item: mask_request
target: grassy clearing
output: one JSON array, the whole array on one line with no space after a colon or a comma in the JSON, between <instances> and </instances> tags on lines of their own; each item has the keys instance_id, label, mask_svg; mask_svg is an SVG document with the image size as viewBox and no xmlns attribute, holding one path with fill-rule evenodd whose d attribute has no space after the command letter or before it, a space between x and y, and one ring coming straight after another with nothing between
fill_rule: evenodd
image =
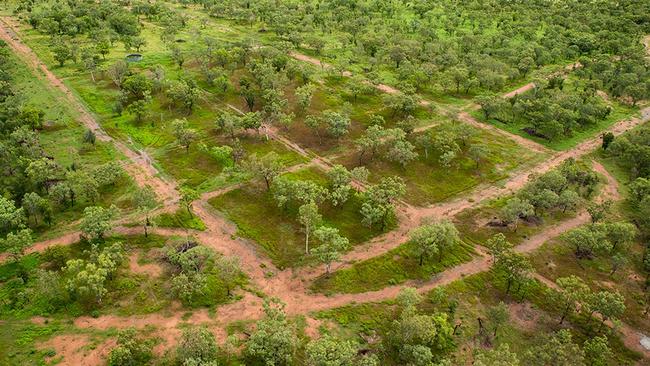
<instances>
[{"instance_id":1,"label":"grassy clearing","mask_svg":"<svg viewBox=\"0 0 650 366\"><path fill-rule=\"evenodd\" d=\"M512 227L489 226L488 222L494 219L498 220L501 210L512 196L506 196L488 202L477 208L466 210L460 213L454 217L454 222L464 240L471 243L484 246L486 241L498 233L502 233L511 244L517 245L534 235L558 223L576 216L571 212L564 213L560 211L552 211L542 216L540 222L533 222L523 221L518 224L516 231Z\"/></svg>"},{"instance_id":2,"label":"grassy clearing","mask_svg":"<svg viewBox=\"0 0 650 366\"><path fill-rule=\"evenodd\" d=\"M163 213L157 216L153 219L157 226L161 227L189 229L203 231L207 228L199 217L190 213L184 208L180 208L172 213Z\"/></svg>"},{"instance_id":3,"label":"grassy clearing","mask_svg":"<svg viewBox=\"0 0 650 366\"><path fill-rule=\"evenodd\" d=\"M381 289L387 286L400 284L410 280L427 280L446 269L471 260L474 252L471 246L463 243L455 247L451 252L443 253L442 258L434 258L424 261L423 265L419 266L419 257L413 254L414 250L413 244L409 242L381 255L365 261L353 264L351 267L333 272L330 276L324 276L315 281L311 290L327 294L342 293L359 293Z\"/></svg>"},{"instance_id":4,"label":"grassy clearing","mask_svg":"<svg viewBox=\"0 0 650 366\"><path fill-rule=\"evenodd\" d=\"M254 184L250 184L238 189L234 190L210 200L210 204L216 209L237 225L240 236L254 240L274 262L279 268L283 268L302 265L310 259L304 253L304 235L297 219L297 208L289 208L283 210L278 207L271 194L262 187ZM377 230L370 229L361 225L361 216L359 212L362 203L358 198L353 196L341 207L332 207L324 203L320 208L320 212L323 217L323 225L338 228L341 234L349 239L353 245L366 241L378 234ZM325 184L325 178L322 172L314 168L308 168L286 175L292 179L302 179L311 180L319 184Z\"/></svg>"},{"instance_id":5,"label":"grassy clearing","mask_svg":"<svg viewBox=\"0 0 650 366\"><path fill-rule=\"evenodd\" d=\"M369 180L374 183L385 177L394 176L401 176L405 181L407 190L404 199L409 203L422 206L445 200L484 183L494 183L507 177L510 171L544 158L543 154L535 154L522 148L512 141L498 137L494 133L483 130L477 130L477 135L470 140L468 144L484 144L489 151L486 161L482 162L479 166L466 155L462 155L451 168L443 167L439 162L439 154L434 152L430 151L428 157L422 149L418 149L419 157L404 168L399 164L385 161L378 158L366 164L371 173ZM354 154L343 157L337 161L350 168L359 165L358 157Z\"/></svg>"}]
</instances>

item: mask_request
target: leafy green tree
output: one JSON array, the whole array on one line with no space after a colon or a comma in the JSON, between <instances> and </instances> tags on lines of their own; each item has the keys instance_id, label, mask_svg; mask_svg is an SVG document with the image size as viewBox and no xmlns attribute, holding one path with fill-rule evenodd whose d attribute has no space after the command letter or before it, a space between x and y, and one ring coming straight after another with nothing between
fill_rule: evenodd
<instances>
[{"instance_id":1,"label":"leafy green tree","mask_svg":"<svg viewBox=\"0 0 650 366\"><path fill-rule=\"evenodd\" d=\"M30 229L22 229L18 231L8 233L5 239L0 239L0 247L6 248L6 251L10 254L12 259L17 263L24 254L25 249L29 247L33 244L32 233Z\"/></svg>"},{"instance_id":2,"label":"leafy green tree","mask_svg":"<svg viewBox=\"0 0 650 366\"><path fill-rule=\"evenodd\" d=\"M128 64L123 60L119 60L110 66L109 66L106 72L112 81L116 87L121 88L123 82L128 75L129 71Z\"/></svg>"},{"instance_id":3,"label":"leafy green tree","mask_svg":"<svg viewBox=\"0 0 650 366\"><path fill-rule=\"evenodd\" d=\"M564 329L542 340L541 343L529 349L524 358L524 364L534 366L585 366L584 353L580 347L573 342L571 334L568 330Z\"/></svg>"},{"instance_id":4,"label":"leafy green tree","mask_svg":"<svg viewBox=\"0 0 650 366\"><path fill-rule=\"evenodd\" d=\"M71 48L66 42L62 40L58 40L54 46L52 50L54 55L53 54L54 59L58 62L60 67L63 67L66 61L70 60L73 56Z\"/></svg>"},{"instance_id":5,"label":"leafy green tree","mask_svg":"<svg viewBox=\"0 0 650 366\"><path fill-rule=\"evenodd\" d=\"M586 226L588 227L582 227L574 230L565 235L564 240L570 246L574 248L574 255L579 259L592 257L597 253L609 253L612 249L612 245L607 238L604 232L594 227Z\"/></svg>"},{"instance_id":6,"label":"leafy green tree","mask_svg":"<svg viewBox=\"0 0 650 366\"><path fill-rule=\"evenodd\" d=\"M490 250L490 254L492 255L492 259L493 263L497 262L505 255L512 251L513 245L507 241L505 235L501 233L496 233L492 238L488 239L486 243L486 247Z\"/></svg>"},{"instance_id":7,"label":"leafy green tree","mask_svg":"<svg viewBox=\"0 0 650 366\"><path fill-rule=\"evenodd\" d=\"M68 261L64 270L68 279L66 285L66 287L71 294L87 305L100 304L107 291L105 284L108 277L108 271L94 263L85 261L81 259L77 259Z\"/></svg>"},{"instance_id":8,"label":"leafy green tree","mask_svg":"<svg viewBox=\"0 0 650 366\"><path fill-rule=\"evenodd\" d=\"M394 142L387 153L387 157L391 160L398 163L405 169L408 163L414 160L418 157L418 153L415 151L415 147L409 142L404 139L401 139Z\"/></svg>"},{"instance_id":9,"label":"leafy green tree","mask_svg":"<svg viewBox=\"0 0 650 366\"><path fill-rule=\"evenodd\" d=\"M349 240L339 234L339 229L322 226L314 231L314 235L320 243L319 246L312 250L312 254L322 263L326 264L326 271L329 275L332 262L339 260L341 256L341 252L349 247Z\"/></svg>"},{"instance_id":10,"label":"leafy green tree","mask_svg":"<svg viewBox=\"0 0 650 366\"><path fill-rule=\"evenodd\" d=\"M592 202L588 204L587 210L591 217L592 224L603 220L609 213L612 205L612 201L608 200L601 203Z\"/></svg>"},{"instance_id":11,"label":"leafy green tree","mask_svg":"<svg viewBox=\"0 0 650 366\"><path fill-rule=\"evenodd\" d=\"M149 100L147 99L139 99L129 104L126 109L127 112L135 117L136 122L138 123L142 122L145 117L147 116Z\"/></svg>"},{"instance_id":12,"label":"leafy green tree","mask_svg":"<svg viewBox=\"0 0 650 366\"><path fill-rule=\"evenodd\" d=\"M217 360L218 352L218 347L214 335L205 327L200 327L197 326L185 328L183 331L178 345L176 351L176 359L179 364L184 365L190 360L200 361L197 365L209 364L208 363Z\"/></svg>"},{"instance_id":13,"label":"leafy green tree","mask_svg":"<svg viewBox=\"0 0 650 366\"><path fill-rule=\"evenodd\" d=\"M117 209L115 206L111 206L107 209L102 207L95 206L85 207L83 217L80 226L82 233L95 240L102 240L105 234L112 229L112 221L115 217L117 213Z\"/></svg>"},{"instance_id":14,"label":"leafy green tree","mask_svg":"<svg viewBox=\"0 0 650 366\"><path fill-rule=\"evenodd\" d=\"M608 345L608 341L606 336L596 336L586 340L583 345L584 354L588 365L593 366L605 366L609 365L608 360L612 357L612 352Z\"/></svg>"},{"instance_id":15,"label":"leafy green tree","mask_svg":"<svg viewBox=\"0 0 650 366\"><path fill-rule=\"evenodd\" d=\"M518 357L516 353L511 352L508 344L502 344L497 348L483 351L478 354L474 361L473 366L520 366L521 364Z\"/></svg>"},{"instance_id":16,"label":"leafy green tree","mask_svg":"<svg viewBox=\"0 0 650 366\"><path fill-rule=\"evenodd\" d=\"M74 170L66 172L66 182L68 186L71 205L74 205L76 199L85 201L86 202L94 203L99 197L99 185L96 179L92 175L85 171L79 170Z\"/></svg>"},{"instance_id":17,"label":"leafy green tree","mask_svg":"<svg viewBox=\"0 0 650 366\"><path fill-rule=\"evenodd\" d=\"M342 113L327 110L322 113L322 118L327 131L331 136L338 139L348 133L351 124L350 119L347 115L341 114Z\"/></svg>"},{"instance_id":18,"label":"leafy green tree","mask_svg":"<svg viewBox=\"0 0 650 366\"><path fill-rule=\"evenodd\" d=\"M601 320L600 329L608 319L618 319L624 312L626 308L624 296L617 292L603 291L600 291L590 294L586 302L587 307L592 313L597 312L600 316Z\"/></svg>"},{"instance_id":19,"label":"leafy green tree","mask_svg":"<svg viewBox=\"0 0 650 366\"><path fill-rule=\"evenodd\" d=\"M136 366L148 364L154 355L152 351L153 345L151 341L139 339L134 328L130 328L121 331L118 333L117 342L117 346L111 350L108 359L108 366Z\"/></svg>"},{"instance_id":20,"label":"leafy green tree","mask_svg":"<svg viewBox=\"0 0 650 366\"><path fill-rule=\"evenodd\" d=\"M307 359L307 364L315 366L349 366L353 365L357 354L357 348L352 342L344 340L339 340L329 336L327 336L319 339L310 341L307 345L305 351Z\"/></svg>"},{"instance_id":21,"label":"leafy green tree","mask_svg":"<svg viewBox=\"0 0 650 366\"><path fill-rule=\"evenodd\" d=\"M519 289L525 282L529 280L532 266L529 260L524 256L511 250L505 252L500 256L497 259L493 264L493 268L505 276L506 284L506 294L509 294L513 284L518 284Z\"/></svg>"},{"instance_id":22,"label":"leafy green tree","mask_svg":"<svg viewBox=\"0 0 650 366\"><path fill-rule=\"evenodd\" d=\"M232 289L236 283L236 282L242 275L240 263L238 257L230 257L222 256L215 262L214 267L214 271L219 279L221 280L226 288L227 294L230 298Z\"/></svg>"},{"instance_id":23,"label":"leafy green tree","mask_svg":"<svg viewBox=\"0 0 650 366\"><path fill-rule=\"evenodd\" d=\"M497 339L497 333L500 327L507 323L509 319L509 311L507 306L504 302L500 302L496 305L488 308L486 313L486 317L488 322L491 326L493 330L492 338Z\"/></svg>"},{"instance_id":24,"label":"leafy green tree","mask_svg":"<svg viewBox=\"0 0 650 366\"><path fill-rule=\"evenodd\" d=\"M176 298L180 299L183 304L190 306L201 296L205 295L207 286L207 279L204 274L196 272L183 272L173 276L171 282L171 288L173 293Z\"/></svg>"},{"instance_id":25,"label":"leafy green tree","mask_svg":"<svg viewBox=\"0 0 650 366\"><path fill-rule=\"evenodd\" d=\"M23 198L23 202L22 207L27 216L28 221L31 218L34 222L35 225L38 225L38 217L41 216L48 224L51 220L52 211L48 200L40 196L35 192L31 192L26 194Z\"/></svg>"},{"instance_id":26,"label":"leafy green tree","mask_svg":"<svg viewBox=\"0 0 650 366\"><path fill-rule=\"evenodd\" d=\"M534 208L529 202L515 197L508 200L505 205L502 209L500 215L503 222L509 225L513 225L515 233L516 232L519 220L530 216L534 214Z\"/></svg>"},{"instance_id":27,"label":"leafy green tree","mask_svg":"<svg viewBox=\"0 0 650 366\"><path fill-rule=\"evenodd\" d=\"M415 250L416 254L419 258L419 265L422 265L425 259L437 254L440 261L444 251L449 250L460 243L459 233L451 221L440 221L442 222L421 226L411 231L410 235L410 240L415 246Z\"/></svg>"},{"instance_id":28,"label":"leafy green tree","mask_svg":"<svg viewBox=\"0 0 650 366\"><path fill-rule=\"evenodd\" d=\"M0 232L8 232L13 230L24 226L26 220L23 208L17 208L14 201L4 197L0 197Z\"/></svg>"},{"instance_id":29,"label":"leafy green tree","mask_svg":"<svg viewBox=\"0 0 650 366\"><path fill-rule=\"evenodd\" d=\"M305 236L305 253L309 254L309 241L312 230L318 226L322 220L322 216L318 213L318 207L315 202L310 202L303 205L299 208L298 220L304 228Z\"/></svg>"},{"instance_id":30,"label":"leafy green tree","mask_svg":"<svg viewBox=\"0 0 650 366\"><path fill-rule=\"evenodd\" d=\"M246 163L246 168L254 177L262 180L265 182L267 190L270 190L272 181L279 175L282 168L283 167L278 155L275 152L271 152L260 158L256 155L251 155Z\"/></svg>"},{"instance_id":31,"label":"leafy green tree","mask_svg":"<svg viewBox=\"0 0 650 366\"><path fill-rule=\"evenodd\" d=\"M94 168L92 172L92 176L99 186L104 187L102 186L114 185L119 179L123 177L125 173L124 169L120 163L116 161L112 161L104 164L99 165Z\"/></svg>"},{"instance_id":32,"label":"leafy green tree","mask_svg":"<svg viewBox=\"0 0 650 366\"><path fill-rule=\"evenodd\" d=\"M561 318L559 324L562 325L567 316L579 310L580 305L586 301L591 292L588 286L578 276L570 275L572 276L558 278L556 282L558 286L558 291L552 291L550 297L552 301L561 311Z\"/></svg>"},{"instance_id":33,"label":"leafy green tree","mask_svg":"<svg viewBox=\"0 0 650 366\"><path fill-rule=\"evenodd\" d=\"M181 199L180 200L181 202L185 207L187 211L190 216L193 216L192 207L193 202L199 198L200 197L199 193L195 190L191 188L187 187L182 187L180 191L181 195Z\"/></svg>"},{"instance_id":34,"label":"leafy green tree","mask_svg":"<svg viewBox=\"0 0 650 366\"><path fill-rule=\"evenodd\" d=\"M197 131L189 126L189 123L184 119L177 119L172 122L172 128L173 134L181 146L185 147L187 153L189 152L189 148L192 143L197 139L198 135Z\"/></svg>"},{"instance_id":35,"label":"leafy green tree","mask_svg":"<svg viewBox=\"0 0 650 366\"><path fill-rule=\"evenodd\" d=\"M487 147L483 145L477 144L476 145L472 145L468 150L468 154L470 158L474 161L476 165L476 169L478 169L480 165L480 163L484 161L487 157L489 153L489 151Z\"/></svg>"},{"instance_id":36,"label":"leafy green tree","mask_svg":"<svg viewBox=\"0 0 650 366\"><path fill-rule=\"evenodd\" d=\"M155 192L149 185L143 187L136 190L133 195L133 201L135 206L140 213L144 216L143 225L145 237L148 237L148 228L154 224L150 218L151 213L158 205Z\"/></svg>"},{"instance_id":37,"label":"leafy green tree","mask_svg":"<svg viewBox=\"0 0 650 366\"><path fill-rule=\"evenodd\" d=\"M313 84L309 83L296 88L295 94L297 99L297 103L300 113L304 113L308 109L311 104L313 95L315 88Z\"/></svg>"},{"instance_id":38,"label":"leafy green tree","mask_svg":"<svg viewBox=\"0 0 650 366\"><path fill-rule=\"evenodd\" d=\"M376 224L381 224L382 231L395 217L395 210L394 201L400 197L405 193L406 189L404 182L400 177L388 177L381 180L379 184L371 186L361 195L363 203L360 212L363 218L362 223L366 226L370 227Z\"/></svg>"},{"instance_id":39,"label":"leafy green tree","mask_svg":"<svg viewBox=\"0 0 650 366\"><path fill-rule=\"evenodd\" d=\"M330 186L330 198L334 206L339 206L345 204L349 198L350 192L352 189L351 183L352 179L352 174L346 167L336 164L327 172L327 176Z\"/></svg>"},{"instance_id":40,"label":"leafy green tree","mask_svg":"<svg viewBox=\"0 0 650 366\"><path fill-rule=\"evenodd\" d=\"M60 172L60 168L54 160L46 158L39 158L41 159L32 160L27 167L25 171L28 177L33 183L42 188L47 192L49 191L48 184L49 182L55 179Z\"/></svg>"},{"instance_id":41,"label":"leafy green tree","mask_svg":"<svg viewBox=\"0 0 650 366\"><path fill-rule=\"evenodd\" d=\"M183 80L171 83L166 92L168 98L174 105L178 105L185 108L189 114L191 113L200 95L200 90L194 81L190 79L191 80Z\"/></svg>"},{"instance_id":42,"label":"leafy green tree","mask_svg":"<svg viewBox=\"0 0 650 366\"><path fill-rule=\"evenodd\" d=\"M246 342L245 355L251 359L259 361L266 365L275 366L283 366L291 364L297 347L297 339L294 327L287 321L284 309L284 305L275 299L264 301L265 318L257 322L256 329L251 335Z\"/></svg>"}]
</instances>

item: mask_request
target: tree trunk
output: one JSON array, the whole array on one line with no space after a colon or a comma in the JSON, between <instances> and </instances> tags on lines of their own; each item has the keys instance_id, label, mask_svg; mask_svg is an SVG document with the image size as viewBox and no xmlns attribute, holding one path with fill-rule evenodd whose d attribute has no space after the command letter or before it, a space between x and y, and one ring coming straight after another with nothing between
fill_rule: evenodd
<instances>
[{"instance_id":1,"label":"tree trunk","mask_svg":"<svg viewBox=\"0 0 650 366\"><path fill-rule=\"evenodd\" d=\"M308 254L309 254L309 237L310 231L308 226L306 226L306 230L305 245L305 253Z\"/></svg>"}]
</instances>

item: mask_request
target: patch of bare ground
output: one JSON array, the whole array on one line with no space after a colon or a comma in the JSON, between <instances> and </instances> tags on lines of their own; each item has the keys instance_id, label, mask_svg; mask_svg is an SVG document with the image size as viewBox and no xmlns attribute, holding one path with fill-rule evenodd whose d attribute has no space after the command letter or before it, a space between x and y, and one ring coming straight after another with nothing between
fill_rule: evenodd
<instances>
[{"instance_id":1,"label":"patch of bare ground","mask_svg":"<svg viewBox=\"0 0 650 366\"><path fill-rule=\"evenodd\" d=\"M116 345L115 339L108 339L98 345L93 345L89 335L75 335L67 334L53 337L47 341L40 344L39 349L52 349L57 353L50 360L60 360L60 365L81 366L93 366L105 364L107 357L110 352Z\"/></svg>"},{"instance_id":2,"label":"patch of bare ground","mask_svg":"<svg viewBox=\"0 0 650 366\"><path fill-rule=\"evenodd\" d=\"M138 258L140 257L139 253L134 253L129 256L129 263L128 261L130 271L137 274L140 274L152 277L158 277L162 274L163 270L159 264L153 263L148 263L142 264L138 263Z\"/></svg>"},{"instance_id":3,"label":"patch of bare ground","mask_svg":"<svg viewBox=\"0 0 650 366\"><path fill-rule=\"evenodd\" d=\"M531 303L527 302L520 303L516 302L508 304L508 308L510 315L511 320L513 320L519 327L528 332L532 332L536 329L542 314L539 310L534 308Z\"/></svg>"}]
</instances>

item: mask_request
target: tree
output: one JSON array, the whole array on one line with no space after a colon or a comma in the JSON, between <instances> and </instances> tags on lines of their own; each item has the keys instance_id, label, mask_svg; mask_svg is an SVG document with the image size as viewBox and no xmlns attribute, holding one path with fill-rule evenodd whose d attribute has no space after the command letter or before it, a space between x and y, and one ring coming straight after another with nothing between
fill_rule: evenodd
<instances>
[{"instance_id":1,"label":"tree","mask_svg":"<svg viewBox=\"0 0 650 366\"><path fill-rule=\"evenodd\" d=\"M616 250L621 246L626 247L633 242L636 236L637 232L636 226L630 223L622 222L616 222L614 223L609 223L605 224L603 229L606 233L607 240L612 244L612 250Z\"/></svg>"},{"instance_id":2,"label":"tree","mask_svg":"<svg viewBox=\"0 0 650 366\"><path fill-rule=\"evenodd\" d=\"M272 299L264 301L265 318L257 322L256 328L246 342L245 355L266 365L273 366L281 366L290 365L294 355L297 345L297 339L294 327L288 323L284 310L284 304L280 303L278 299Z\"/></svg>"},{"instance_id":3,"label":"tree","mask_svg":"<svg viewBox=\"0 0 650 366\"><path fill-rule=\"evenodd\" d=\"M231 257L221 256L215 263L215 271L217 276L223 283L226 288L227 294L230 298L232 288L236 282L241 276L242 272L241 271L239 260L237 257Z\"/></svg>"},{"instance_id":4,"label":"tree","mask_svg":"<svg viewBox=\"0 0 650 366\"><path fill-rule=\"evenodd\" d=\"M403 311L398 319L393 321L388 336L389 343L396 351L401 361L407 364L422 365L432 364L433 359L433 355L441 355L449 351L454 347L453 337L453 327L449 324L447 314L443 313L436 313L432 315L427 315L419 314L412 308Z\"/></svg>"},{"instance_id":5,"label":"tree","mask_svg":"<svg viewBox=\"0 0 650 366\"><path fill-rule=\"evenodd\" d=\"M198 136L198 135L195 129L189 127L187 120L183 119L175 119L172 123L173 134L181 146L185 147L187 153L188 152L190 146Z\"/></svg>"},{"instance_id":6,"label":"tree","mask_svg":"<svg viewBox=\"0 0 650 366\"><path fill-rule=\"evenodd\" d=\"M604 232L595 227L591 227L581 227L570 232L564 238L566 243L574 248L574 253L577 259L590 258L595 254L599 252L604 252L609 253L612 249L612 244L607 239Z\"/></svg>"},{"instance_id":7,"label":"tree","mask_svg":"<svg viewBox=\"0 0 650 366\"><path fill-rule=\"evenodd\" d=\"M171 282L171 289L175 297L181 300L182 303L191 307L198 297L205 295L205 291L207 286L207 278L203 273L195 272L183 272L173 276Z\"/></svg>"},{"instance_id":8,"label":"tree","mask_svg":"<svg viewBox=\"0 0 650 366\"><path fill-rule=\"evenodd\" d=\"M607 320L619 318L624 312L626 308L624 296L617 292L603 291L600 291L590 294L586 302L586 304L591 312L597 312L600 316L601 320L600 329L604 325Z\"/></svg>"},{"instance_id":9,"label":"tree","mask_svg":"<svg viewBox=\"0 0 650 366\"><path fill-rule=\"evenodd\" d=\"M117 210L115 206L111 206L107 209L96 206L85 207L83 217L80 225L82 233L89 236L95 240L102 240L106 232L110 231L112 228L112 220L116 217Z\"/></svg>"},{"instance_id":10,"label":"tree","mask_svg":"<svg viewBox=\"0 0 650 366\"><path fill-rule=\"evenodd\" d=\"M592 202L588 205L587 210L591 217L592 224L601 221L608 215L612 205L612 201L608 200L601 203Z\"/></svg>"},{"instance_id":11,"label":"tree","mask_svg":"<svg viewBox=\"0 0 650 366\"><path fill-rule=\"evenodd\" d=\"M52 50L54 54L54 59L58 62L60 67L63 67L66 61L72 58L72 51L70 47L67 43L62 40L57 41Z\"/></svg>"},{"instance_id":12,"label":"tree","mask_svg":"<svg viewBox=\"0 0 650 366\"><path fill-rule=\"evenodd\" d=\"M503 256L507 254L512 250L513 246L512 244L508 242L504 234L500 233L496 233L492 238L488 239L486 243L486 247L490 250L490 254L492 255L492 259L493 263L498 262Z\"/></svg>"},{"instance_id":13,"label":"tree","mask_svg":"<svg viewBox=\"0 0 650 366\"><path fill-rule=\"evenodd\" d=\"M478 354L474 361L473 366L519 366L521 365L516 353L511 352L507 343L505 344L501 344L497 349L487 350L483 351Z\"/></svg>"},{"instance_id":14,"label":"tree","mask_svg":"<svg viewBox=\"0 0 650 366\"><path fill-rule=\"evenodd\" d=\"M81 259L77 259L68 261L64 270L68 279L66 285L67 290L87 305L91 305L101 303L103 297L106 293L105 282L108 276L107 270L94 263L85 261Z\"/></svg>"},{"instance_id":15,"label":"tree","mask_svg":"<svg viewBox=\"0 0 650 366\"><path fill-rule=\"evenodd\" d=\"M349 117L341 113L327 110L323 112L322 117L327 130L329 134L333 137L338 139L349 132L351 122Z\"/></svg>"},{"instance_id":16,"label":"tree","mask_svg":"<svg viewBox=\"0 0 650 366\"><path fill-rule=\"evenodd\" d=\"M346 167L336 164L327 173L327 177L330 184L330 198L334 206L342 205L348 200L351 189L352 174Z\"/></svg>"},{"instance_id":17,"label":"tree","mask_svg":"<svg viewBox=\"0 0 650 366\"><path fill-rule=\"evenodd\" d=\"M346 238L340 235L338 229L322 226L314 231L314 235L320 242L321 245L312 250L312 254L322 263L326 264L326 271L328 275L330 272L332 262L339 260L342 252L349 247L349 240Z\"/></svg>"},{"instance_id":18,"label":"tree","mask_svg":"<svg viewBox=\"0 0 650 366\"><path fill-rule=\"evenodd\" d=\"M24 254L25 249L29 247L33 244L32 233L30 229L22 229L15 232L8 233L5 239L0 239L0 247L4 248L10 254L12 259L17 263Z\"/></svg>"},{"instance_id":19,"label":"tree","mask_svg":"<svg viewBox=\"0 0 650 366\"><path fill-rule=\"evenodd\" d=\"M4 197L0 197L0 232L8 232L17 228L24 226L25 221L25 217L23 208L17 208L14 201Z\"/></svg>"},{"instance_id":20,"label":"tree","mask_svg":"<svg viewBox=\"0 0 650 366\"><path fill-rule=\"evenodd\" d=\"M214 335L205 327L199 326L184 328L180 341L176 350L176 359L179 364L184 365L190 360L199 361L198 365L208 364L209 362L216 361L218 354L218 349Z\"/></svg>"},{"instance_id":21,"label":"tree","mask_svg":"<svg viewBox=\"0 0 650 366\"><path fill-rule=\"evenodd\" d=\"M607 132L602 135L602 148L603 150L607 150L611 143L614 141L615 137L613 133L611 132Z\"/></svg>"},{"instance_id":22,"label":"tree","mask_svg":"<svg viewBox=\"0 0 650 366\"><path fill-rule=\"evenodd\" d=\"M59 173L60 169L58 165L54 160L46 158L39 158L41 159L32 160L26 168L25 172L30 180L38 186L48 192L48 183L56 178Z\"/></svg>"},{"instance_id":23,"label":"tree","mask_svg":"<svg viewBox=\"0 0 650 366\"><path fill-rule=\"evenodd\" d=\"M35 192L31 192L26 194L23 198L23 202L22 206L27 216L28 221L31 217L33 220L35 225L38 225L38 217L41 215L48 224L51 219L51 208L49 204L48 200L40 196Z\"/></svg>"},{"instance_id":24,"label":"tree","mask_svg":"<svg viewBox=\"0 0 650 366\"><path fill-rule=\"evenodd\" d=\"M135 206L140 213L144 215L144 220L143 225L145 237L148 237L148 227L153 225L153 223L150 219L150 215L153 209L155 209L158 205L155 192L150 186L146 185L144 187L137 189L133 196L133 201Z\"/></svg>"},{"instance_id":25,"label":"tree","mask_svg":"<svg viewBox=\"0 0 650 366\"><path fill-rule=\"evenodd\" d=\"M486 314L487 319L493 330L492 336L496 339L498 330L501 326L507 323L509 319L509 311L507 306L504 302L500 302L496 305L488 308Z\"/></svg>"},{"instance_id":26,"label":"tree","mask_svg":"<svg viewBox=\"0 0 650 366\"><path fill-rule=\"evenodd\" d=\"M181 197L180 201L185 207L187 211L190 216L193 216L192 210L192 206L193 202L199 198L200 196L198 192L188 187L182 187L181 190Z\"/></svg>"},{"instance_id":27,"label":"tree","mask_svg":"<svg viewBox=\"0 0 650 366\"><path fill-rule=\"evenodd\" d=\"M75 170L66 172L66 180L69 190L69 194L71 205L74 205L76 199L82 200L93 203L99 198L99 185L96 179L87 172L79 170Z\"/></svg>"},{"instance_id":28,"label":"tree","mask_svg":"<svg viewBox=\"0 0 650 366\"><path fill-rule=\"evenodd\" d=\"M171 83L166 92L167 96L173 104L183 106L187 111L190 115L200 94L200 91L195 82L191 79L189 80L183 80Z\"/></svg>"},{"instance_id":29,"label":"tree","mask_svg":"<svg viewBox=\"0 0 650 366\"><path fill-rule=\"evenodd\" d=\"M418 153L415 151L415 147L411 143L404 139L401 139L394 142L391 146L387 154L388 158L393 161L399 163L404 170L407 164L418 157Z\"/></svg>"},{"instance_id":30,"label":"tree","mask_svg":"<svg viewBox=\"0 0 650 366\"><path fill-rule=\"evenodd\" d=\"M305 253L308 254L309 252L309 240L311 231L321 223L322 217L318 212L318 206L313 201L302 205L299 209L299 215L298 219L301 224L304 228L305 234Z\"/></svg>"},{"instance_id":31,"label":"tree","mask_svg":"<svg viewBox=\"0 0 650 366\"><path fill-rule=\"evenodd\" d=\"M586 340L583 345L584 354L588 365L593 366L605 366L609 365L608 360L612 355L612 352L608 345L608 340L606 336L596 336Z\"/></svg>"},{"instance_id":32,"label":"tree","mask_svg":"<svg viewBox=\"0 0 650 366\"><path fill-rule=\"evenodd\" d=\"M590 293L589 287L577 276L572 275L567 277L557 278L556 283L558 286L558 291L553 291L551 297L550 297L557 307L561 309L561 318L559 324L563 324L564 320L572 313L577 311L581 303L585 301Z\"/></svg>"},{"instance_id":33,"label":"tree","mask_svg":"<svg viewBox=\"0 0 650 366\"><path fill-rule=\"evenodd\" d=\"M471 146L470 147L468 151L469 157L474 161L476 165L476 169L478 169L481 162L485 160L489 153L489 151L487 147L483 145L476 144Z\"/></svg>"},{"instance_id":34,"label":"tree","mask_svg":"<svg viewBox=\"0 0 650 366\"><path fill-rule=\"evenodd\" d=\"M272 182L279 174L283 166L276 152L271 152L260 158L256 155L251 155L246 164L246 168L255 178L262 179L265 183L268 191L270 190Z\"/></svg>"},{"instance_id":35,"label":"tree","mask_svg":"<svg viewBox=\"0 0 650 366\"><path fill-rule=\"evenodd\" d=\"M534 366L584 366L584 352L573 342L571 334L568 330L564 329L542 340L540 344L530 348L524 358L524 364Z\"/></svg>"},{"instance_id":36,"label":"tree","mask_svg":"<svg viewBox=\"0 0 650 366\"><path fill-rule=\"evenodd\" d=\"M501 217L502 221L508 225L514 225L514 231L516 232L519 220L523 218L533 215L534 211L533 206L529 202L515 197L508 200L506 204L501 211Z\"/></svg>"},{"instance_id":37,"label":"tree","mask_svg":"<svg viewBox=\"0 0 650 366\"><path fill-rule=\"evenodd\" d=\"M107 73L116 87L121 88L122 84L129 72L128 68L128 64L123 60L118 60L107 69Z\"/></svg>"},{"instance_id":38,"label":"tree","mask_svg":"<svg viewBox=\"0 0 650 366\"><path fill-rule=\"evenodd\" d=\"M423 264L424 259L432 256L437 253L440 261L444 251L456 246L460 241L459 233L451 221L442 221L434 224L425 225L411 231L410 235L410 240L415 246L416 255L419 255L419 265Z\"/></svg>"},{"instance_id":39,"label":"tree","mask_svg":"<svg viewBox=\"0 0 650 366\"><path fill-rule=\"evenodd\" d=\"M297 88L295 92L297 99L297 103L300 113L304 113L308 109L311 104L312 99L315 88L313 84L309 83L304 85Z\"/></svg>"},{"instance_id":40,"label":"tree","mask_svg":"<svg viewBox=\"0 0 650 366\"><path fill-rule=\"evenodd\" d=\"M314 366L349 366L353 365L357 354L357 349L353 343L349 341L336 339L330 336L327 336L319 339L310 341L307 345L305 351L307 359L307 364Z\"/></svg>"},{"instance_id":41,"label":"tree","mask_svg":"<svg viewBox=\"0 0 650 366\"><path fill-rule=\"evenodd\" d=\"M171 57L178 66L180 70L182 67L185 62L185 54L180 47L176 45L172 45L170 48L171 53Z\"/></svg>"},{"instance_id":42,"label":"tree","mask_svg":"<svg viewBox=\"0 0 650 366\"><path fill-rule=\"evenodd\" d=\"M381 224L382 231L388 225L395 215L394 200L403 195L406 191L406 187L401 177L388 177L382 179L379 184L371 186L361 195L363 202L360 212L363 218L362 223L369 227L377 223Z\"/></svg>"},{"instance_id":43,"label":"tree","mask_svg":"<svg viewBox=\"0 0 650 366\"><path fill-rule=\"evenodd\" d=\"M92 177L97 183L97 185L101 187L110 185L114 185L120 178L124 176L125 172L120 162L115 161L111 161L106 163L99 165L94 168L92 172Z\"/></svg>"},{"instance_id":44,"label":"tree","mask_svg":"<svg viewBox=\"0 0 650 366\"><path fill-rule=\"evenodd\" d=\"M506 252L505 252L494 262L493 267L504 275L506 282L506 294L509 294L511 289L512 284L518 283L518 289L523 283L529 279L532 266L529 260L524 256L511 250Z\"/></svg>"},{"instance_id":45,"label":"tree","mask_svg":"<svg viewBox=\"0 0 650 366\"><path fill-rule=\"evenodd\" d=\"M582 200L578 193L571 189L565 189L559 196L558 202L560 207L562 207L562 213L566 212L567 210L571 211L575 210Z\"/></svg>"},{"instance_id":46,"label":"tree","mask_svg":"<svg viewBox=\"0 0 650 366\"><path fill-rule=\"evenodd\" d=\"M108 359L108 366L136 366L148 364L153 357L152 346L152 342L148 340L137 339L135 328L131 328L120 331L118 334L117 341L117 346L111 350Z\"/></svg>"}]
</instances>

